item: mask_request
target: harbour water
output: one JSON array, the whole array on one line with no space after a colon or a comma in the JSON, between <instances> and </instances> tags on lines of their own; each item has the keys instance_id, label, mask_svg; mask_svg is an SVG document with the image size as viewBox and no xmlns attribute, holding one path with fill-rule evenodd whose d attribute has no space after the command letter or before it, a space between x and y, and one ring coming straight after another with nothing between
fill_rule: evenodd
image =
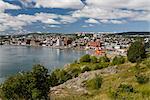
<instances>
[{"instance_id":1,"label":"harbour water","mask_svg":"<svg viewBox=\"0 0 150 100\"><path fill-rule=\"evenodd\" d=\"M63 67L66 64L71 63L78 58L87 53L84 51L80 51L69 49L63 49L65 50L51 48L41 47L35 47L17 46L0 46L0 83L6 79L6 77L7 77L21 71L26 71L31 70L32 66L32 65L36 64L40 64L45 66L45 67L49 69L49 71L55 69L55 68L59 68Z\"/></svg>"}]
</instances>

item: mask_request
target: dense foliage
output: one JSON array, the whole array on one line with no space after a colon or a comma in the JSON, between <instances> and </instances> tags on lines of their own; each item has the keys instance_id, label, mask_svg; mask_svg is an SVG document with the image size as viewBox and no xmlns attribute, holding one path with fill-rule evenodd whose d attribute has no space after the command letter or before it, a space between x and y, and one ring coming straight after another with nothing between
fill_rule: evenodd
<instances>
[{"instance_id":1,"label":"dense foliage","mask_svg":"<svg viewBox=\"0 0 150 100\"><path fill-rule=\"evenodd\" d=\"M101 63L110 62L110 59L105 55L106 56L101 56L99 59L100 64Z\"/></svg>"},{"instance_id":2,"label":"dense foliage","mask_svg":"<svg viewBox=\"0 0 150 100\"><path fill-rule=\"evenodd\" d=\"M65 71L60 69L57 69L53 71L50 76L51 84L53 86L55 86L63 83L72 78L72 76Z\"/></svg>"},{"instance_id":3,"label":"dense foliage","mask_svg":"<svg viewBox=\"0 0 150 100\"><path fill-rule=\"evenodd\" d=\"M48 98L49 89L50 85L48 81L48 70L43 66L39 65L35 65L34 67L33 65L33 68L31 72L20 73L16 75L11 77L5 81L1 88L2 88L3 93L4 97L10 100L13 99L11 100L16 100L23 99L30 100L28 99L35 100L40 99L47 100Z\"/></svg>"},{"instance_id":4,"label":"dense foliage","mask_svg":"<svg viewBox=\"0 0 150 100\"><path fill-rule=\"evenodd\" d=\"M133 92L134 90L132 86L133 85L124 84L120 84L120 86L119 86L117 91L124 92Z\"/></svg>"},{"instance_id":5,"label":"dense foliage","mask_svg":"<svg viewBox=\"0 0 150 100\"><path fill-rule=\"evenodd\" d=\"M127 52L127 56L129 61L133 63L141 61L142 59L146 57L145 46L143 42L139 40L140 41L134 41L136 42L132 43Z\"/></svg>"},{"instance_id":6,"label":"dense foliage","mask_svg":"<svg viewBox=\"0 0 150 100\"><path fill-rule=\"evenodd\" d=\"M80 62L90 62L90 56L91 55L87 54L85 55L80 58Z\"/></svg>"},{"instance_id":7,"label":"dense foliage","mask_svg":"<svg viewBox=\"0 0 150 100\"><path fill-rule=\"evenodd\" d=\"M97 63L98 60L97 57L93 56L90 57L90 62L93 63Z\"/></svg>"},{"instance_id":8,"label":"dense foliage","mask_svg":"<svg viewBox=\"0 0 150 100\"><path fill-rule=\"evenodd\" d=\"M137 74L136 76L135 74L136 80L139 84L144 84L148 82L149 81L149 77L145 75L141 75Z\"/></svg>"},{"instance_id":9,"label":"dense foliage","mask_svg":"<svg viewBox=\"0 0 150 100\"><path fill-rule=\"evenodd\" d=\"M112 61L112 65L116 65L123 64L125 62L125 58L122 56L115 56Z\"/></svg>"},{"instance_id":10,"label":"dense foliage","mask_svg":"<svg viewBox=\"0 0 150 100\"><path fill-rule=\"evenodd\" d=\"M83 68L81 70L82 74L83 73L87 71L91 71L91 69L87 66L83 66Z\"/></svg>"}]
</instances>

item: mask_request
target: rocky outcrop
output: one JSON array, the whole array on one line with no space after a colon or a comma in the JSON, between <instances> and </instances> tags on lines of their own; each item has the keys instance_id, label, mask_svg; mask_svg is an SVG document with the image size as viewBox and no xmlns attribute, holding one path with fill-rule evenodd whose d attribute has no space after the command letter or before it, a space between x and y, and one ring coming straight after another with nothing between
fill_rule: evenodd
<instances>
[{"instance_id":1,"label":"rocky outcrop","mask_svg":"<svg viewBox=\"0 0 150 100\"><path fill-rule=\"evenodd\" d=\"M78 77L71 79L64 83L58 86L56 86L52 88L51 89L51 94L54 95L59 95L59 96L61 95L66 96L64 95L69 95L69 91L71 91L71 93L74 93L79 95L83 95L90 94L88 90L86 89L85 85L85 81L86 81L95 77L95 75L107 76L108 75L114 74L119 72L119 70L117 70L117 66L112 66L114 67L110 67L99 70L91 71L80 74Z\"/></svg>"}]
</instances>

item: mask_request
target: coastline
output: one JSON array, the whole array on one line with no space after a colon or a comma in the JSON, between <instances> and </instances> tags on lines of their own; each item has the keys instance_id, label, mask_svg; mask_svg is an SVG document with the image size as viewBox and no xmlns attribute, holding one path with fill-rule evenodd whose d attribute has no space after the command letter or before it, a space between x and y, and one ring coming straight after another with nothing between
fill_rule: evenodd
<instances>
[{"instance_id":1,"label":"coastline","mask_svg":"<svg viewBox=\"0 0 150 100\"><path fill-rule=\"evenodd\" d=\"M77 47L73 47L61 46L40 46L26 45L13 45L9 44L7 45L0 45L3 46L19 46L32 47L39 47L50 48L64 50L65 49L69 49L81 51L88 51L86 49Z\"/></svg>"}]
</instances>

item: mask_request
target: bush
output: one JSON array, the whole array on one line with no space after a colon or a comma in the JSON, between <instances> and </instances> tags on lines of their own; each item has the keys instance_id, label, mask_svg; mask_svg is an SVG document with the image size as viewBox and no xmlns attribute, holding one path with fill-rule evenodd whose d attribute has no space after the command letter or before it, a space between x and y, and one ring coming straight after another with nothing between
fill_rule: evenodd
<instances>
[{"instance_id":1,"label":"bush","mask_svg":"<svg viewBox=\"0 0 150 100\"><path fill-rule=\"evenodd\" d=\"M107 56L103 56L99 58L99 62L101 63L110 62L110 60Z\"/></svg>"},{"instance_id":2,"label":"bush","mask_svg":"<svg viewBox=\"0 0 150 100\"><path fill-rule=\"evenodd\" d=\"M52 87L59 85L59 80L55 72L52 72L50 76L49 77L49 83L50 83Z\"/></svg>"},{"instance_id":3,"label":"bush","mask_svg":"<svg viewBox=\"0 0 150 100\"><path fill-rule=\"evenodd\" d=\"M115 56L112 61L112 65L116 65L123 64L125 62L125 58L122 56Z\"/></svg>"},{"instance_id":4,"label":"bush","mask_svg":"<svg viewBox=\"0 0 150 100\"><path fill-rule=\"evenodd\" d=\"M88 66L84 66L81 71L81 73L83 73L87 71L91 71L91 70Z\"/></svg>"},{"instance_id":5,"label":"bush","mask_svg":"<svg viewBox=\"0 0 150 100\"><path fill-rule=\"evenodd\" d=\"M115 100L133 100L133 96L131 96L132 94L136 92L135 90L134 92L134 87L133 89L132 85L124 84L120 84L116 91L112 89L109 90L110 96Z\"/></svg>"},{"instance_id":6,"label":"bush","mask_svg":"<svg viewBox=\"0 0 150 100\"><path fill-rule=\"evenodd\" d=\"M133 85L124 84L120 84L119 88L118 86L118 91L121 92L134 92L134 90L132 86Z\"/></svg>"},{"instance_id":7,"label":"bush","mask_svg":"<svg viewBox=\"0 0 150 100\"><path fill-rule=\"evenodd\" d=\"M148 82L149 80L150 79L146 76L142 75L135 75L136 79L136 81L140 84L144 84Z\"/></svg>"},{"instance_id":8,"label":"bush","mask_svg":"<svg viewBox=\"0 0 150 100\"><path fill-rule=\"evenodd\" d=\"M90 60L92 64L93 63L97 63L97 58L95 56L91 56Z\"/></svg>"},{"instance_id":9,"label":"bush","mask_svg":"<svg viewBox=\"0 0 150 100\"><path fill-rule=\"evenodd\" d=\"M63 83L72 78L72 76L65 71L60 69L57 69L51 73L50 78L50 79L53 84L51 85L55 86Z\"/></svg>"},{"instance_id":10,"label":"bush","mask_svg":"<svg viewBox=\"0 0 150 100\"><path fill-rule=\"evenodd\" d=\"M105 68L109 66L109 63L108 63L104 62L106 63L102 63L99 65L103 68Z\"/></svg>"},{"instance_id":11,"label":"bush","mask_svg":"<svg viewBox=\"0 0 150 100\"><path fill-rule=\"evenodd\" d=\"M2 93L3 93L5 98L9 100L18 100L23 99L28 100L32 99L31 100L35 99L34 100L38 99L37 100L41 99L46 100L48 99L48 96L50 84L47 82L49 81L48 78L49 74L48 76L48 70L43 66L39 65L35 65L34 67L33 65L33 68L31 72L20 73L7 79L2 85Z\"/></svg>"},{"instance_id":12,"label":"bush","mask_svg":"<svg viewBox=\"0 0 150 100\"><path fill-rule=\"evenodd\" d=\"M70 74L72 78L79 77L77 76L81 73L81 69L79 68L71 68L68 73L69 74Z\"/></svg>"},{"instance_id":13,"label":"bush","mask_svg":"<svg viewBox=\"0 0 150 100\"><path fill-rule=\"evenodd\" d=\"M132 43L127 52L127 56L129 61L133 63L141 61L142 59L146 57L145 47L144 43L141 42L143 41L137 41L133 43Z\"/></svg>"},{"instance_id":14,"label":"bush","mask_svg":"<svg viewBox=\"0 0 150 100\"><path fill-rule=\"evenodd\" d=\"M93 70L96 70L104 68L103 67L99 65L101 64L96 64L94 65L93 66Z\"/></svg>"},{"instance_id":15,"label":"bush","mask_svg":"<svg viewBox=\"0 0 150 100\"><path fill-rule=\"evenodd\" d=\"M101 88L102 82L102 77L97 75L96 76L96 77L90 80L86 81L86 87L90 89L97 89Z\"/></svg>"},{"instance_id":16,"label":"bush","mask_svg":"<svg viewBox=\"0 0 150 100\"><path fill-rule=\"evenodd\" d=\"M90 55L87 54L85 55L80 58L80 62L90 62Z\"/></svg>"}]
</instances>

